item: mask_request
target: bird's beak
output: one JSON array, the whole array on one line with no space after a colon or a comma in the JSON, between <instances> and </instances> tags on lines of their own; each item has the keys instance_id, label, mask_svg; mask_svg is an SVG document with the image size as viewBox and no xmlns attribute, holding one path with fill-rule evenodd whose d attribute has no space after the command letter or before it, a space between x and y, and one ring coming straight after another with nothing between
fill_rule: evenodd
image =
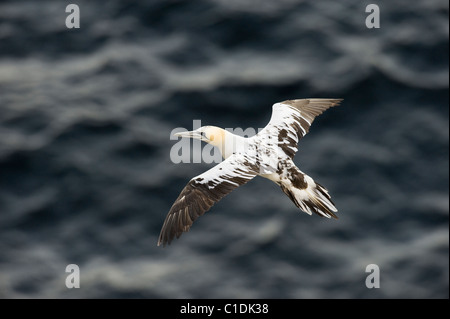
<instances>
[{"instance_id":1,"label":"bird's beak","mask_svg":"<svg viewBox=\"0 0 450 319\"><path fill-rule=\"evenodd\" d=\"M183 132L175 133L174 136L180 137L184 137L196 139L203 140L201 141L206 141L205 139L200 132L194 131L187 131Z\"/></svg>"}]
</instances>

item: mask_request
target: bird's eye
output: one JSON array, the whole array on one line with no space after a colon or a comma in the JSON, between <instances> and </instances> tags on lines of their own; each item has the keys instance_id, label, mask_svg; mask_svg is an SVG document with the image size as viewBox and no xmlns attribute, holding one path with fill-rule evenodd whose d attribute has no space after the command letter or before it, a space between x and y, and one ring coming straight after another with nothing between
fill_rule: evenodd
<instances>
[{"instance_id":1,"label":"bird's eye","mask_svg":"<svg viewBox=\"0 0 450 319\"><path fill-rule=\"evenodd\" d=\"M206 138L206 136L205 132L202 131L201 133L201 137L202 136Z\"/></svg>"}]
</instances>

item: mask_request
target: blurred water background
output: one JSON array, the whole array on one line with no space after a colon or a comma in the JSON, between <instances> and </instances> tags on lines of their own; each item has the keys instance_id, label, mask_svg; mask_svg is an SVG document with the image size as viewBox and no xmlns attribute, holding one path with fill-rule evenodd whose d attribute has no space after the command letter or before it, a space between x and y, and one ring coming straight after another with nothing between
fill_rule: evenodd
<instances>
[{"instance_id":1,"label":"blurred water background","mask_svg":"<svg viewBox=\"0 0 450 319\"><path fill-rule=\"evenodd\" d=\"M283 0L279 1L233 0L167 1L74 1L81 9L81 28L66 29L66 6L72 2L51 0L0 1L0 298L449 298L449 42L448 1L330 1ZM272 104L289 98L330 97L345 98L343 104L321 115L301 143L295 160L299 167L328 189L339 210L339 220L328 220L300 212L275 184L259 177L223 199L193 225L192 230L164 249L155 244L168 209L190 178L210 168L213 164L173 164L170 159L170 132L177 127L192 129L192 119L227 128L262 128L269 121ZM380 5L381 29L366 29L366 5L372 2ZM66 289L66 265L77 264L81 271L81 289ZM365 286L367 264L378 264L381 274L381 288L369 289Z\"/></svg>"}]
</instances>

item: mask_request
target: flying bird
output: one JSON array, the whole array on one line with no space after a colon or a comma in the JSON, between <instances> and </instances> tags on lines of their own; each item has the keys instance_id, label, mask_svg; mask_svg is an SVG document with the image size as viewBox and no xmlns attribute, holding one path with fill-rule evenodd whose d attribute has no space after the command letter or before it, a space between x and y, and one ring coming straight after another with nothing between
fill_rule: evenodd
<instances>
[{"instance_id":1,"label":"flying bird","mask_svg":"<svg viewBox=\"0 0 450 319\"><path fill-rule=\"evenodd\" d=\"M273 105L271 118L267 126L254 136L247 138L236 135L219 127L211 126L205 126L193 131L177 133L176 136L198 139L219 148L224 160L209 170L191 179L182 191L172 206L163 224L157 244L162 245L170 244L175 237L179 238L183 232L188 231L195 220L201 216L226 195L238 187L246 183L258 175L275 182L297 207L310 215L314 213L327 218L338 218L335 214L337 210L326 188L316 182L297 167L293 161L299 140L307 134L315 118L329 108L338 105L343 99L331 99L312 98L306 99L287 100Z\"/></svg>"}]
</instances>

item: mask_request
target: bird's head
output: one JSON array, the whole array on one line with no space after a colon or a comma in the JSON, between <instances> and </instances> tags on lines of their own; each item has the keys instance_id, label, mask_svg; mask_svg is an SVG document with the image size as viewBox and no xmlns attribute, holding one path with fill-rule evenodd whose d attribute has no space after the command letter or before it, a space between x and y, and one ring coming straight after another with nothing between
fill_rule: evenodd
<instances>
[{"instance_id":1,"label":"bird's head","mask_svg":"<svg viewBox=\"0 0 450 319\"><path fill-rule=\"evenodd\" d=\"M212 126L203 126L196 130L176 133L174 134L175 136L186 137L200 140L206 142L215 146L221 146L224 141L225 134L225 130L218 127Z\"/></svg>"}]
</instances>

